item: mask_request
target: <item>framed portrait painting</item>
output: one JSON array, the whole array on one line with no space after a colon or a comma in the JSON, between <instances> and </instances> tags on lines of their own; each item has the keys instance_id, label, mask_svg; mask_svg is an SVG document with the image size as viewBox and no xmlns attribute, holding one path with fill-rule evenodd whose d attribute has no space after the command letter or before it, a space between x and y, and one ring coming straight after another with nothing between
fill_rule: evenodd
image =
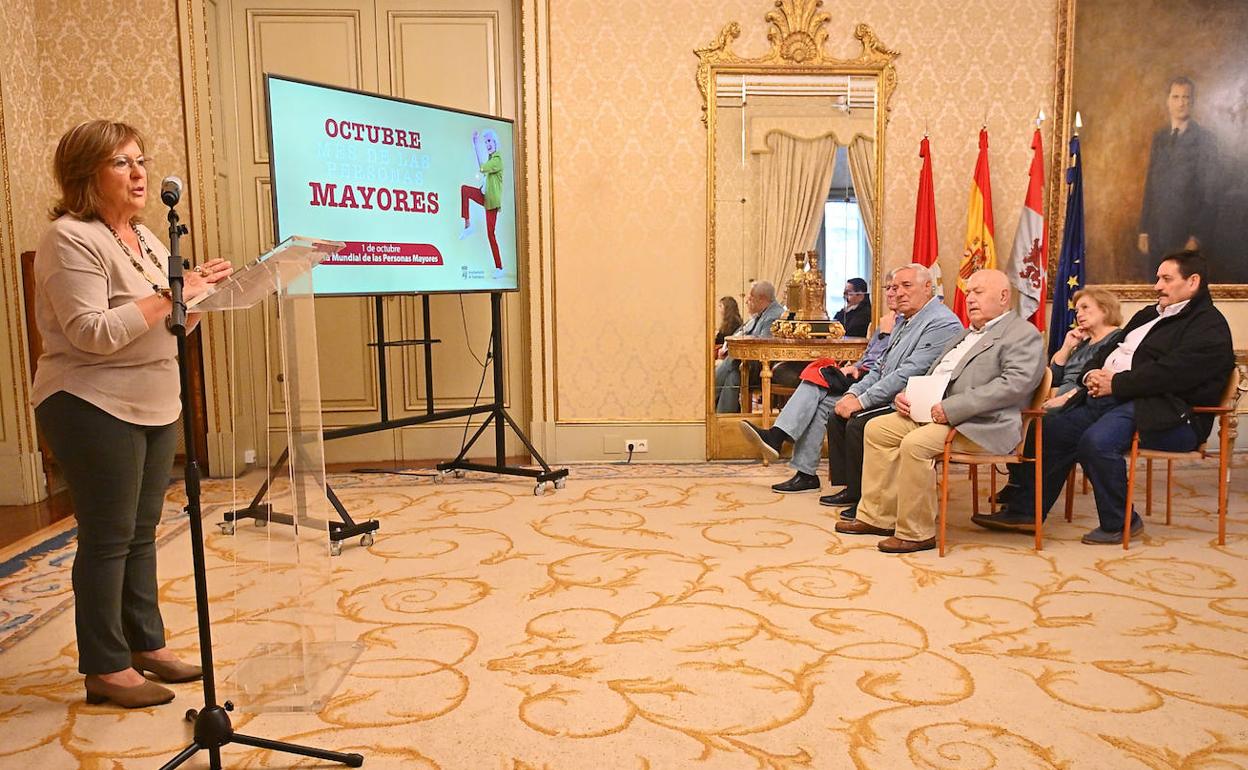
<instances>
[{"instance_id":1,"label":"framed portrait painting","mask_svg":"<svg viewBox=\"0 0 1248 770\"><path fill-rule=\"evenodd\" d=\"M1126 297L1150 298L1156 269L1165 253L1196 247L1209 259L1214 296L1248 298L1248 55L1248 3L1243 0L1059 0L1056 114L1064 137L1071 136L1076 111L1083 118L1080 139L1084 186L1087 283L1112 285ZM1059 245L1066 191L1062 175L1069 162L1065 140L1054 149L1050 193L1054 243Z\"/></svg>"}]
</instances>

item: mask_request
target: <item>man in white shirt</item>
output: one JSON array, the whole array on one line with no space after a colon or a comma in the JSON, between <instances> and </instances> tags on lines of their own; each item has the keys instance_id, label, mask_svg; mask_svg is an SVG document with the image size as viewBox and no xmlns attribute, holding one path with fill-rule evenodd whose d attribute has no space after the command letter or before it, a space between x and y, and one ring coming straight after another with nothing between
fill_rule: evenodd
<instances>
[{"instance_id":1,"label":"man in white shirt","mask_svg":"<svg viewBox=\"0 0 1248 770\"><path fill-rule=\"evenodd\" d=\"M894 400L895 413L872 420L866 428L862 495L855 520L837 522L836 532L886 536L877 546L886 553L907 553L935 548L935 498L934 459L940 456L951 427L957 431L953 446L960 451L984 451L999 454L1014 450L1021 438L1021 411L1029 401L1045 370L1042 336L1031 325L1009 310L1011 292L1009 278L999 270L978 270L968 280L967 308L972 327L955 339L927 373L949 377L943 396L926 415L912 414L910 399L903 390Z\"/></svg>"},{"instance_id":2,"label":"man in white shirt","mask_svg":"<svg viewBox=\"0 0 1248 770\"><path fill-rule=\"evenodd\" d=\"M1090 362L1082 381L1089 397L1083 403L1045 418L1043 436L1043 507L1046 515L1060 494L1071 467L1078 462L1093 485L1100 526L1083 536L1082 543L1099 545L1121 543L1125 516L1127 473L1124 457L1138 428L1142 447L1171 451L1191 451L1210 436L1213 417L1192 412L1192 407L1217 405L1235 361L1229 325L1213 303L1204 280L1208 263L1198 252L1186 251L1169 255L1157 269L1157 305L1141 309L1126 326L1124 339L1115 347L1103 350ZM972 517L975 522L989 529L1034 530L1034 474L1024 473L1020 489L1002 513ZM1141 518L1132 512L1130 537L1137 537L1144 530Z\"/></svg>"}]
</instances>

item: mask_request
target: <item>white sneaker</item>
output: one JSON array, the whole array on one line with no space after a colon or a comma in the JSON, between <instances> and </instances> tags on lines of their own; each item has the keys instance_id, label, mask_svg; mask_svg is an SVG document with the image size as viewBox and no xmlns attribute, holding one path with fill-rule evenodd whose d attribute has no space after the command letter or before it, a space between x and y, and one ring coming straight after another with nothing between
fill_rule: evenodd
<instances>
[{"instance_id":1,"label":"white sneaker","mask_svg":"<svg viewBox=\"0 0 1248 770\"><path fill-rule=\"evenodd\" d=\"M476 232L475 225L469 224L460 232L458 236L459 240L463 240Z\"/></svg>"}]
</instances>

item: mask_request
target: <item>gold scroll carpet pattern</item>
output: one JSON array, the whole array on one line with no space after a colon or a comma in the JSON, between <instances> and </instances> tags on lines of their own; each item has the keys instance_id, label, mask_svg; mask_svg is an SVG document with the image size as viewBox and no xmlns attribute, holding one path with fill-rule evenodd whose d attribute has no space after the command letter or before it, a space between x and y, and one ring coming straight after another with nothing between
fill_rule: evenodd
<instances>
[{"instance_id":1,"label":"gold scroll carpet pattern","mask_svg":"<svg viewBox=\"0 0 1248 770\"><path fill-rule=\"evenodd\" d=\"M332 591L346 627L366 648L327 707L320 714L233 715L240 732L367 754L365 767L477 770L908 768L1248 768L1248 514L1242 480L1233 484L1229 543L1214 547L1214 472L1194 467L1177 471L1174 526L1150 520L1145 540L1130 551L1077 543L1092 521L1091 497L1077 497L1075 523L1050 522L1044 552L1033 552L1029 537L986 532L970 526L966 480L956 487L950 555L884 556L874 549L876 538L837 535L834 510L818 506L814 495L781 496L768 489L786 470L751 465L575 468L565 490L534 498L531 482L474 477L445 482L390 476L336 476L336 490L356 518L376 517L383 527L370 549L351 544L335 559ZM197 685L179 685L172 705L128 712L83 703L73 640L72 611L60 609L0 651L0 767L109 769L158 766L191 739L182 710L202 703ZM187 536L176 516L181 492L173 488L160 560L163 604L171 647L189 655L196 646ZM64 556L37 562L0 581L0 600L17 588L68 592ZM223 749L228 767L329 766L238 746ZM210 571L233 542L211 526L207 536ZM222 503L227 486L210 481L205 500ZM235 538L264 537L242 526ZM186 767L207 767L204 753Z\"/></svg>"}]
</instances>

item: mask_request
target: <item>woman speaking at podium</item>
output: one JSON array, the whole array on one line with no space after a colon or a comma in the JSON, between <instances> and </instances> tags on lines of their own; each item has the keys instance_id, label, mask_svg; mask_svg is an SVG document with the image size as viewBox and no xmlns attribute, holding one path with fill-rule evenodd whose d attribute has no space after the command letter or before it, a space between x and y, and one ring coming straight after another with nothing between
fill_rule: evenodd
<instances>
[{"instance_id":1,"label":"woman speaking at podium","mask_svg":"<svg viewBox=\"0 0 1248 770\"><path fill-rule=\"evenodd\" d=\"M95 119L72 128L60 139L52 165L60 196L51 211L53 222L40 242L34 263L36 320L43 342L32 394L37 421L65 476L78 525L78 546L72 572L79 665L89 703L111 702L131 709L172 701L174 692L143 677L146 670L165 682L190 682L203 676L199 667L181 662L166 648L163 623L157 601L155 529L160 517L177 442L180 393L175 337L165 327L172 305L167 274L168 250L139 220L148 195L147 161L139 132L123 123ZM189 300L231 274L229 262L217 259L185 274L184 295Z\"/></svg>"}]
</instances>

